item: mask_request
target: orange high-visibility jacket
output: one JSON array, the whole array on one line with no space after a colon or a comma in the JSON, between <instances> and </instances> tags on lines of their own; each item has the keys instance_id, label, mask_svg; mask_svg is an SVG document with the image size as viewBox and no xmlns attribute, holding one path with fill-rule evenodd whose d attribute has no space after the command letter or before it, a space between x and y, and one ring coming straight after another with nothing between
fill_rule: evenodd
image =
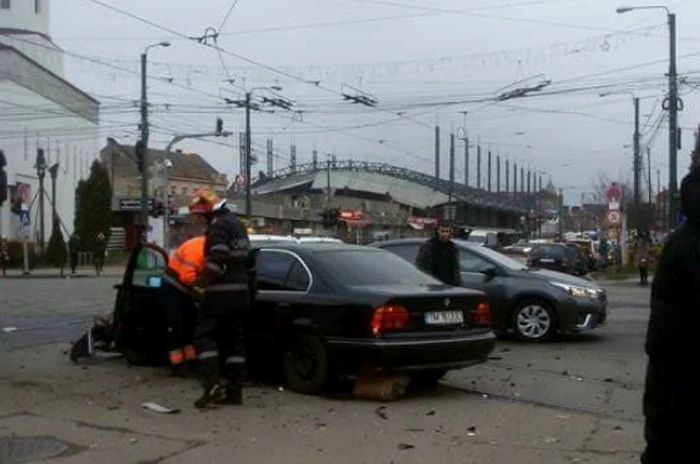
<instances>
[{"instance_id":1,"label":"orange high-visibility jacket","mask_svg":"<svg viewBox=\"0 0 700 464\"><path fill-rule=\"evenodd\" d=\"M179 282L187 286L192 285L206 266L204 252L205 242L206 236L199 236L186 241L169 257L168 266L170 273L176 274Z\"/></svg>"}]
</instances>

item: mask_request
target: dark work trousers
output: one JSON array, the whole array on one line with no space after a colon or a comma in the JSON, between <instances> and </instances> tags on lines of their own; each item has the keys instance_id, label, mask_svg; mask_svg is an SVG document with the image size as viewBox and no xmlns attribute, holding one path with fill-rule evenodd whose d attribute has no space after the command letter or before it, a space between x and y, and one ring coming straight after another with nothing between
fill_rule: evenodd
<instances>
[{"instance_id":1,"label":"dark work trousers","mask_svg":"<svg viewBox=\"0 0 700 464\"><path fill-rule=\"evenodd\" d=\"M165 321L167 325L167 336L168 350L182 349L183 347L193 344L197 313L193 298L189 293L185 293L166 281L163 281L159 291L159 301L163 309Z\"/></svg>"},{"instance_id":2,"label":"dark work trousers","mask_svg":"<svg viewBox=\"0 0 700 464\"><path fill-rule=\"evenodd\" d=\"M639 268L640 282L643 286L648 284L648 265L639 265Z\"/></svg>"},{"instance_id":3,"label":"dark work trousers","mask_svg":"<svg viewBox=\"0 0 700 464\"><path fill-rule=\"evenodd\" d=\"M232 383L240 385L246 376L245 325L249 304L249 297L248 292L205 292L199 312L198 323L195 335L195 344L200 362L218 358L219 376Z\"/></svg>"},{"instance_id":4,"label":"dark work trousers","mask_svg":"<svg viewBox=\"0 0 700 464\"><path fill-rule=\"evenodd\" d=\"M75 274L76 273L76 269L78 262L78 252L76 251L71 251L69 257L71 272L71 273Z\"/></svg>"}]
</instances>

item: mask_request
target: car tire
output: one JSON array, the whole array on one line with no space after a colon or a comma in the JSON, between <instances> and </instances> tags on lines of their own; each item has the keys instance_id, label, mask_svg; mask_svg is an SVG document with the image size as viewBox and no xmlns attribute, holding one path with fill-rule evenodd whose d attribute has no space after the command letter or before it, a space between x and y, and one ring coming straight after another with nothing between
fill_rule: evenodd
<instances>
[{"instance_id":1,"label":"car tire","mask_svg":"<svg viewBox=\"0 0 700 464\"><path fill-rule=\"evenodd\" d=\"M430 371L425 371L415 374L411 377L411 381L413 385L426 388L432 387L436 387L441 379L446 375L447 371L445 370L428 370Z\"/></svg>"},{"instance_id":2,"label":"car tire","mask_svg":"<svg viewBox=\"0 0 700 464\"><path fill-rule=\"evenodd\" d=\"M549 303L543 300L535 299L520 301L513 312L512 324L514 332L518 339L531 342L544 342L550 340L557 330L557 322L554 311Z\"/></svg>"},{"instance_id":3,"label":"car tire","mask_svg":"<svg viewBox=\"0 0 700 464\"><path fill-rule=\"evenodd\" d=\"M313 334L305 332L295 332L287 339L283 349L283 371L286 384L292 391L304 394L318 394L323 392L329 383L330 376L329 357L325 344L320 338Z\"/></svg>"}]
</instances>

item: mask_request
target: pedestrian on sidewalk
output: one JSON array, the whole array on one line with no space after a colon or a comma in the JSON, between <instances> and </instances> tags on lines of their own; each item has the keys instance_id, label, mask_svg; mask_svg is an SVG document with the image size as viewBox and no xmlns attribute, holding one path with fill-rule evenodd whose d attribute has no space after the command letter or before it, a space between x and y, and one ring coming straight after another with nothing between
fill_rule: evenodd
<instances>
[{"instance_id":1,"label":"pedestrian on sidewalk","mask_svg":"<svg viewBox=\"0 0 700 464\"><path fill-rule=\"evenodd\" d=\"M459 260L459 251L457 247L451 239L452 233L452 228L447 224L439 224L435 231L435 235L422 245L416 258L416 266L433 277L448 285L459 286L461 282Z\"/></svg>"},{"instance_id":2,"label":"pedestrian on sidewalk","mask_svg":"<svg viewBox=\"0 0 700 464\"><path fill-rule=\"evenodd\" d=\"M80 238L75 231L69 238L68 246L69 250L69 260L70 264L71 272L74 276L76 273L76 269L78 262L78 258L80 242Z\"/></svg>"},{"instance_id":3,"label":"pedestrian on sidewalk","mask_svg":"<svg viewBox=\"0 0 700 464\"><path fill-rule=\"evenodd\" d=\"M643 405L646 447L641 459L642 464L661 464L691 462L697 457L697 429L696 422L700 416L700 398L695 370L700 356L700 346L696 340L700 331L700 168L695 168L683 179L680 190L681 208L687 218L670 236L658 262L651 290L651 313L648 326L645 349L648 357Z\"/></svg>"},{"instance_id":4,"label":"pedestrian on sidewalk","mask_svg":"<svg viewBox=\"0 0 700 464\"><path fill-rule=\"evenodd\" d=\"M95 267L96 273L98 276L101 274L103 267L107 244L105 235L101 232L99 232L96 237L93 249L93 263Z\"/></svg>"},{"instance_id":5,"label":"pedestrian on sidewalk","mask_svg":"<svg viewBox=\"0 0 700 464\"><path fill-rule=\"evenodd\" d=\"M6 277L6 273L10 258L9 253L9 245L8 240L6 236L2 236L0 239L0 266L2 266L3 277Z\"/></svg>"},{"instance_id":6,"label":"pedestrian on sidewalk","mask_svg":"<svg viewBox=\"0 0 700 464\"><path fill-rule=\"evenodd\" d=\"M648 285L648 274L650 255L650 243L646 233L640 233L635 242L635 256L640 278L640 285L644 286Z\"/></svg>"}]
</instances>

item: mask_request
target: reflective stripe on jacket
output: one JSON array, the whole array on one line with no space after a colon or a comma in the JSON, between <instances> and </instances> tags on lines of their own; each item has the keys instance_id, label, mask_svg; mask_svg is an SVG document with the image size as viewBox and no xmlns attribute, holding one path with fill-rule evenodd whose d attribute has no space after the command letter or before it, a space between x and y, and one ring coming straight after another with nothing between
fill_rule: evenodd
<instances>
[{"instance_id":1,"label":"reflective stripe on jacket","mask_svg":"<svg viewBox=\"0 0 700 464\"><path fill-rule=\"evenodd\" d=\"M199 276L205 267L204 249L206 239L203 235L186 241L169 257L167 274L173 275L182 284L186 286L191 286Z\"/></svg>"}]
</instances>

